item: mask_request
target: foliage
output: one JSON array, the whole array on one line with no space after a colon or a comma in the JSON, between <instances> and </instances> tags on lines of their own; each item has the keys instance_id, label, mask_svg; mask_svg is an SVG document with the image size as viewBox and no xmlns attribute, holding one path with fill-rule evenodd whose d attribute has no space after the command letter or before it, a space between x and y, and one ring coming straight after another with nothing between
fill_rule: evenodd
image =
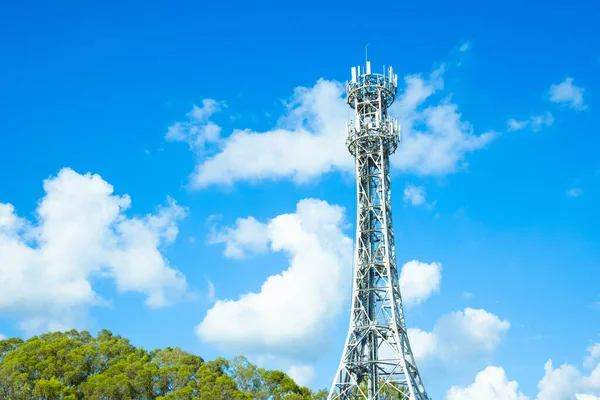
<instances>
[{"instance_id":1,"label":"foliage","mask_svg":"<svg viewBox=\"0 0 600 400\"><path fill-rule=\"evenodd\" d=\"M230 364L229 372L239 389L250 394L253 400L266 400L270 399L275 400L283 399L290 400L301 400L305 399L320 400L326 399L328 393L324 390L313 393L307 388L298 386L289 376L280 371L271 371L260 368L252 364L244 356L234 357Z\"/></svg>"},{"instance_id":2,"label":"foliage","mask_svg":"<svg viewBox=\"0 0 600 400\"><path fill-rule=\"evenodd\" d=\"M207 362L201 358L177 348L168 348L149 351L131 345L128 340L103 329L95 338L87 332L71 331L63 333L49 333L31 338L26 341L16 338L0 340L0 398L10 400L110 400L116 399L131 400L190 400L194 399L211 400L322 400L326 398L326 391L313 393L307 388L299 386L283 372L262 369L252 364L244 357L236 357L231 362L222 358Z\"/></svg>"}]
</instances>

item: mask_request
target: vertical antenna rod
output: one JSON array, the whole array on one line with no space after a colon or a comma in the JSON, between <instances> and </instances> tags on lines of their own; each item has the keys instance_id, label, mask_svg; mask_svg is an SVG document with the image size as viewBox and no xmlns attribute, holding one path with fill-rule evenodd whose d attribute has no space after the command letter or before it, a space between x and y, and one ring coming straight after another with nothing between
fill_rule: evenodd
<instances>
[{"instance_id":1,"label":"vertical antenna rod","mask_svg":"<svg viewBox=\"0 0 600 400\"><path fill-rule=\"evenodd\" d=\"M407 334L397 271L394 232L392 222L389 157L397 148L400 138L400 128L398 121L388 115L388 109L394 101L397 90L398 79L391 66L387 74L373 74L367 57L365 69L352 67L352 80L346 84L347 102L354 111L354 115L347 123L347 147L356 160L357 207L355 261L353 279L352 305L349 330L339 366L328 397L329 400L429 400L416 365Z\"/></svg>"}]
</instances>

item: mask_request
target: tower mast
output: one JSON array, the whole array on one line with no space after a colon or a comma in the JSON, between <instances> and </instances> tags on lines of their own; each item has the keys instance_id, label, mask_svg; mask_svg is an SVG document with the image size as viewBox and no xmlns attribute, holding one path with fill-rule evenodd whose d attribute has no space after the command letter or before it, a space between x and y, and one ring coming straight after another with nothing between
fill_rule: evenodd
<instances>
[{"instance_id":1,"label":"tower mast","mask_svg":"<svg viewBox=\"0 0 600 400\"><path fill-rule=\"evenodd\" d=\"M400 127L397 120L389 116L387 111L393 102L397 92L398 79L392 68L382 74L372 74L370 62L366 60L366 67L361 71L361 66L352 68L352 80L346 84L347 102L355 111L354 116L347 123L347 135L346 145L356 160L357 208L355 258L350 326L340 363L329 394L328 400L389 400L393 399L412 400L429 400L416 365L408 338L404 317L397 269L391 207L389 157L397 148L400 138Z\"/></svg>"}]
</instances>

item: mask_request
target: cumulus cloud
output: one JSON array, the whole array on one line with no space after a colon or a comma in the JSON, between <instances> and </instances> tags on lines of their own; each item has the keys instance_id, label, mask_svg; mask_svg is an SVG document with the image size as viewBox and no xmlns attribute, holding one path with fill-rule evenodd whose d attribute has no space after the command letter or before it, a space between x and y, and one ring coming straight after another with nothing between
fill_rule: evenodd
<instances>
[{"instance_id":1,"label":"cumulus cloud","mask_svg":"<svg viewBox=\"0 0 600 400\"><path fill-rule=\"evenodd\" d=\"M307 386L311 384L314 380L316 376L316 373L313 367L306 365L292 365L288 370L287 374L297 383L302 386Z\"/></svg>"},{"instance_id":2,"label":"cumulus cloud","mask_svg":"<svg viewBox=\"0 0 600 400\"><path fill-rule=\"evenodd\" d=\"M113 279L119 292L138 292L146 295L146 304L151 307L163 307L187 290L184 275L171 267L161 250L163 246L173 242L178 234L177 221L184 216L185 210L170 199L153 214L138 218L125 216L124 212L131 206L131 199L126 195L120 196L113 194L113 187L99 176L90 174L81 175L65 167L56 176L45 180L43 185L45 194L38 203L35 220L31 221L18 217L12 204L0 204L0 314L13 315L23 319L22 328L30 330L45 329L62 329L72 327L86 306L105 304L104 300L93 290L91 277L101 277Z\"/></svg>"},{"instance_id":3,"label":"cumulus cloud","mask_svg":"<svg viewBox=\"0 0 600 400\"><path fill-rule=\"evenodd\" d=\"M435 354L436 349L438 345L438 340L434 332L428 332L415 328L408 328L408 334L411 348L420 366L420 361L431 359Z\"/></svg>"},{"instance_id":4,"label":"cumulus cloud","mask_svg":"<svg viewBox=\"0 0 600 400\"><path fill-rule=\"evenodd\" d=\"M560 400L572 397L577 389L576 386L579 386L581 381L581 373L574 365L564 364L554 370L552 360L548 360L544 366L545 373L538 385L539 393L536 400Z\"/></svg>"},{"instance_id":5,"label":"cumulus cloud","mask_svg":"<svg viewBox=\"0 0 600 400\"><path fill-rule=\"evenodd\" d=\"M240 259L244 258L252 254L268 251L269 236L268 227L264 224L258 221L252 216L247 218L241 218L237 219L234 227L225 227L220 230L213 230L207 241L212 244L221 243L225 243L225 256L229 258Z\"/></svg>"},{"instance_id":6,"label":"cumulus cloud","mask_svg":"<svg viewBox=\"0 0 600 400\"><path fill-rule=\"evenodd\" d=\"M461 311L456 311L441 317L436 323L431 332L426 332L415 328L409 329L409 336L413 350L418 362L426 364L434 362L441 366L450 366L454 364L463 364L488 358L501 342L510 325L507 320L502 320L497 316L482 309L465 308Z\"/></svg>"},{"instance_id":7,"label":"cumulus cloud","mask_svg":"<svg viewBox=\"0 0 600 400\"><path fill-rule=\"evenodd\" d=\"M399 280L403 303L408 306L420 304L431 296L435 292L439 292L441 280L441 272L442 268L441 264L434 262L429 264L413 260L404 264L401 270Z\"/></svg>"},{"instance_id":8,"label":"cumulus cloud","mask_svg":"<svg viewBox=\"0 0 600 400\"><path fill-rule=\"evenodd\" d=\"M439 105L426 108L421 112L415 110L403 119L403 142L392 158L392 165L402 171L422 175L443 175L460 171L469 166L464 160L466 154L484 147L494 139L497 134L491 131L479 135L475 134L472 125L467 121L463 121L456 104L445 102Z\"/></svg>"},{"instance_id":9,"label":"cumulus cloud","mask_svg":"<svg viewBox=\"0 0 600 400\"><path fill-rule=\"evenodd\" d=\"M530 127L532 131L537 132L541 130L542 128L550 126L555 122L553 115L548 111L542 114L529 116L529 119L519 121L515 119L509 119L507 122L510 131L514 131L523 129L527 127Z\"/></svg>"},{"instance_id":10,"label":"cumulus cloud","mask_svg":"<svg viewBox=\"0 0 600 400\"><path fill-rule=\"evenodd\" d=\"M211 155L200 154L196 168L190 178L192 186L200 188L216 184L230 185L239 181L292 179L298 183L306 182L331 171L353 172L353 160L343 144L346 133L344 128L350 110L344 99L344 87L340 82L321 79L311 88L298 87L286 104L286 111L274 128L264 132L256 132L251 129L234 129L228 137L220 138L220 129L207 119L208 111L202 113L203 119L193 119L193 111L188 115L189 121L175 124L169 128L166 139L187 141L192 147L210 149ZM443 87L443 67L428 76L411 75L404 77L404 88L389 111L402 122L402 143L390 162L398 170L425 175L442 175L455 172L465 167L464 158L468 153L484 147L496 137L493 132L476 135L469 121L464 121L456 105L449 101L448 97L435 105L431 97ZM427 100L434 104L424 106Z\"/></svg>"},{"instance_id":11,"label":"cumulus cloud","mask_svg":"<svg viewBox=\"0 0 600 400\"><path fill-rule=\"evenodd\" d=\"M270 252L284 252L289 260L288 268L281 273L269 277L263 284L260 291L243 294L236 300L218 300L195 329L196 334L204 341L216 344L229 350L249 353L279 355L308 359L314 357L323 344L323 330L342 310L343 303L348 300L352 262L352 241L344 232L346 225L343 208L315 199L304 199L297 204L295 213L280 215L270 220L256 223L263 225L259 232L266 232ZM236 223L235 227L226 230L225 240L226 248L233 243L240 252L253 251L256 246L248 241L242 240L236 232L242 225Z\"/></svg>"},{"instance_id":12,"label":"cumulus cloud","mask_svg":"<svg viewBox=\"0 0 600 400\"><path fill-rule=\"evenodd\" d=\"M584 368L588 371L582 371L574 365L565 363L556 368L554 368L552 359L548 360L544 366L545 373L538 385L539 392L536 400L558 400L569 399L576 395L585 399L585 396L600 395L600 362L598 353L600 344L596 343L588 348L588 353L584 361Z\"/></svg>"},{"instance_id":13,"label":"cumulus cloud","mask_svg":"<svg viewBox=\"0 0 600 400\"><path fill-rule=\"evenodd\" d=\"M504 370L498 367L490 366L483 370L477 375L473 384L465 388L455 386L450 389L447 394L447 400L528 400L529 398L521 393L518 389L518 383L515 381L509 381Z\"/></svg>"},{"instance_id":14,"label":"cumulus cloud","mask_svg":"<svg viewBox=\"0 0 600 400\"><path fill-rule=\"evenodd\" d=\"M535 400L570 400L574 398L578 400L596 400L600 398L600 344L596 343L588 348L588 353L584 361L584 367L588 371L582 371L576 366L569 364L563 364L555 369L551 359L544 364L544 375L538 384L538 393ZM527 400L528 397L519 392L517 382L508 380L504 371L501 367L490 366L477 375L473 384L465 388L453 387L447 392L447 400L493 399L504 400Z\"/></svg>"},{"instance_id":15,"label":"cumulus cloud","mask_svg":"<svg viewBox=\"0 0 600 400\"><path fill-rule=\"evenodd\" d=\"M279 121L276 127L266 132L255 132L249 129L236 129L220 145L215 156L202 158L191 177L191 184L196 187L202 187L214 184L231 184L237 181L251 181L265 179L291 178L297 182L305 182L333 170L353 171L353 160L343 144L345 135L344 128L348 109L342 98L343 88L341 83L321 79L311 88L296 88L291 100L286 104L287 112Z\"/></svg>"},{"instance_id":16,"label":"cumulus cloud","mask_svg":"<svg viewBox=\"0 0 600 400\"><path fill-rule=\"evenodd\" d=\"M403 194L403 198L404 202L411 205L416 206L424 205L426 201L426 197L425 188L422 186L416 186L411 184L407 184L404 190Z\"/></svg>"},{"instance_id":17,"label":"cumulus cloud","mask_svg":"<svg viewBox=\"0 0 600 400\"><path fill-rule=\"evenodd\" d=\"M584 89L573 84L573 78L567 77L564 81L559 84L553 84L550 88L550 101L568 106L573 109L578 110L583 110L588 107L584 104Z\"/></svg>"},{"instance_id":18,"label":"cumulus cloud","mask_svg":"<svg viewBox=\"0 0 600 400\"><path fill-rule=\"evenodd\" d=\"M424 104L437 92L443 89L444 85L443 76L445 68L441 67L434 71L427 77L420 75L409 75L404 78L405 87L404 91L390 109L390 113L399 119L402 124L402 142L395 154L391 157L391 162L394 167L404 172L414 173L418 175L443 175L456 172L467 166L464 160L466 154L484 147L497 136L492 130L479 135L475 134L473 127L468 121L464 121L456 104L451 103L448 96L437 104L425 107Z\"/></svg>"},{"instance_id":19,"label":"cumulus cloud","mask_svg":"<svg viewBox=\"0 0 600 400\"><path fill-rule=\"evenodd\" d=\"M584 362L584 367L592 369L596 364L600 362L600 343L595 343L588 348L588 354L585 359Z\"/></svg>"}]
</instances>

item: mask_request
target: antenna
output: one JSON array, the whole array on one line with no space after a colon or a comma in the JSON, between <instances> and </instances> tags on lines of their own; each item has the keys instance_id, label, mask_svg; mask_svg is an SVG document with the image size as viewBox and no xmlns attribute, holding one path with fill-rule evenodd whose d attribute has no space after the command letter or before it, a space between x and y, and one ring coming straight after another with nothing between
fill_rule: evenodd
<instances>
[{"instance_id":1,"label":"antenna","mask_svg":"<svg viewBox=\"0 0 600 400\"><path fill-rule=\"evenodd\" d=\"M368 48L369 44L368 43L365 47L365 53L366 65L366 69L365 71L366 75L370 75L371 73L370 63L368 60Z\"/></svg>"}]
</instances>

